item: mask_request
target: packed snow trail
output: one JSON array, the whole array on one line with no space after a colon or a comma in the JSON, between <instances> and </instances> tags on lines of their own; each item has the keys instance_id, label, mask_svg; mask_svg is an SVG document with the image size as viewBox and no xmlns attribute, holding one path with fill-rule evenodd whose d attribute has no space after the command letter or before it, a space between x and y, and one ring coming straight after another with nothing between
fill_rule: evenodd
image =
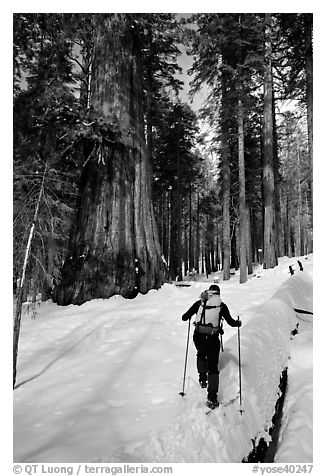
<instances>
[{"instance_id":1,"label":"packed snow trail","mask_svg":"<svg viewBox=\"0 0 326 476\"><path fill-rule=\"evenodd\" d=\"M237 339L235 335L228 341L220 362L220 388L219 397L222 402L234 399L232 403L215 410L206 421L203 415L198 416L198 403L205 397L193 388L190 391L189 402L172 425L153 432L142 446L133 449L133 456L139 461L145 461L151 457L157 462L208 462L213 463L240 462L247 457L253 448L252 441L259 441L262 437L269 443L270 437L268 431L271 426L276 404L279 394L279 384L281 373L287 365L291 350L291 331L296 328L297 321L293 306L299 302L304 306L311 306L312 292L312 281L309 274L301 273L288 279L285 283L257 312L247 325L242 328L241 348L243 399L243 413L239 411L239 401L235 398L238 391L238 378ZM127 458L132 459L131 455L114 455L114 460ZM189 456L188 447L197 449Z\"/></svg>"},{"instance_id":2,"label":"packed snow trail","mask_svg":"<svg viewBox=\"0 0 326 476\"><path fill-rule=\"evenodd\" d=\"M128 301L117 295L108 300L95 300L80 306L59 307L49 302L42 304L35 320L23 315L19 353L17 387L14 393L14 462L59 462L160 461L162 449L165 453L170 443L173 450L168 461L204 462L212 460L213 456L225 460L229 459L227 447L216 431L216 425L242 425L236 405L225 407L226 419L220 409L207 416L202 412L207 393L198 386L195 362L195 351L190 341L186 387L186 399L179 397L182 383L187 327L180 317L214 278L207 281L194 283L188 288L179 288L167 284L158 290ZM289 277L288 264L294 260L283 259L277 268L261 272L244 284L239 285L237 276L229 281L220 283L222 298L228 305L234 318L240 313L245 328L258 310ZM224 345L226 350L221 356L221 400L229 393L237 396L237 361L231 345L237 330L225 326ZM230 382L222 382L223 370L230 366ZM312 266L312 255L303 266ZM303 304L295 302L297 308Z\"/></svg>"}]
</instances>

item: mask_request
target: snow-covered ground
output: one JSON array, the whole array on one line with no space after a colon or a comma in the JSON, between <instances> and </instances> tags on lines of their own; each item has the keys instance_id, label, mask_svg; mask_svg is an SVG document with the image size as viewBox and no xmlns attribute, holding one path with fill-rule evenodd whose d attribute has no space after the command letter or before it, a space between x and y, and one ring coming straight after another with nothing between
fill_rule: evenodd
<instances>
[{"instance_id":1,"label":"snow-covered ground","mask_svg":"<svg viewBox=\"0 0 326 476\"><path fill-rule=\"evenodd\" d=\"M284 417L282 423L279 446L274 461L282 463L287 462L313 462L312 444L313 428L313 387L312 360L313 356L312 349L312 326L310 322L300 322L300 332L293 341L291 356L288 369L288 381L287 397L284 406Z\"/></svg>"},{"instance_id":2,"label":"snow-covered ground","mask_svg":"<svg viewBox=\"0 0 326 476\"><path fill-rule=\"evenodd\" d=\"M206 416L204 412L206 392L198 387L194 346L190 341L185 392L187 397L181 398L188 323L182 321L181 316L215 277L182 288L167 284L129 301L117 295L108 300L96 300L77 306L60 307L50 302L43 303L38 309L36 318L23 314L19 351L17 385L14 394L14 462L172 462L240 462L251 450L251 437L264 436L273 413L280 374L283 366L289 365L289 385L279 447L276 456L276 462L312 463L312 316L304 321L293 312L293 307L312 309L312 274L313 256L300 258L305 270L300 273L295 259L281 258L277 268L269 270L258 269L248 282L240 285L238 276L220 284L222 300L227 304L233 317L239 315L243 322L241 330L243 403L244 414L239 413L237 330L225 324L224 349L220 361L221 379L219 399L229 404ZM288 335L299 321L299 334L291 341ZM296 274L291 277L288 271L289 264L295 264Z\"/></svg>"}]
</instances>

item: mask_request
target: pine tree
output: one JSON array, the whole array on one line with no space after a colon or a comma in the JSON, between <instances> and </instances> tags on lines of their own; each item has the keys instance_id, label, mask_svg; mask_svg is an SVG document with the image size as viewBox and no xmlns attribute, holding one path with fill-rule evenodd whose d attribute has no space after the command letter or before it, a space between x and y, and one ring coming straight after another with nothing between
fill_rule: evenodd
<instances>
[{"instance_id":1,"label":"pine tree","mask_svg":"<svg viewBox=\"0 0 326 476\"><path fill-rule=\"evenodd\" d=\"M313 196L312 192L313 172L313 15L310 13L294 13L290 14L277 14L280 30L280 36L284 39L283 52L286 51L286 56L282 63L283 67L283 72L282 76L284 89L283 93L285 98L291 98L299 101L305 105L307 118L306 124L307 128L310 166L310 194L309 201L311 209Z\"/></svg>"},{"instance_id":2,"label":"pine tree","mask_svg":"<svg viewBox=\"0 0 326 476\"><path fill-rule=\"evenodd\" d=\"M188 215L185 205L193 183L195 187L196 179L199 174L198 156L194 152L196 141L197 127L195 115L188 105L178 102L174 103L167 100L165 103L161 102L161 117L154 135L153 166L155 178L154 185L154 200L158 225L162 239L162 246L169 268L170 279L181 278L183 274L183 262L187 261L182 250L185 246L187 241L183 236L184 224L184 215ZM191 219L187 217L187 222ZM168 223L168 229L165 228Z\"/></svg>"},{"instance_id":3,"label":"pine tree","mask_svg":"<svg viewBox=\"0 0 326 476\"><path fill-rule=\"evenodd\" d=\"M286 112L279 127L280 158L281 166L280 170L282 179L281 196L281 210L283 218L284 228L284 252L289 256L306 254L312 252L312 245L311 212L309 203L310 189L310 168L309 153L304 121L303 117L293 112Z\"/></svg>"},{"instance_id":4,"label":"pine tree","mask_svg":"<svg viewBox=\"0 0 326 476\"><path fill-rule=\"evenodd\" d=\"M181 81L176 78L176 73L180 71L177 61L177 57L181 54L176 43L180 38L180 30L175 14L157 13L141 14L137 16L138 21L142 24L142 53L143 75L144 99L144 109L145 119L147 148L150 164L152 163L153 147L153 129L156 125L156 119L160 112L160 106L161 100L168 92L172 92L177 95L181 88Z\"/></svg>"},{"instance_id":5,"label":"pine tree","mask_svg":"<svg viewBox=\"0 0 326 476\"><path fill-rule=\"evenodd\" d=\"M251 116L259 100L254 94L262 74L263 55L261 44L261 21L260 16L251 14L246 15L238 14L199 14L196 18L199 25L199 33L193 41L193 52L196 56L192 70L195 74L195 78L192 84L195 92L203 84L207 84L210 89L209 97L205 107L202 111L203 117L207 119L211 127L219 126L219 136L215 136L220 142L221 171L223 195L224 279L230 279L230 267L229 260L231 255L232 266L237 266L237 240L240 245L240 251L241 283L247 279L247 257L249 246L248 223L249 213L245 212L247 208L246 202L245 129L248 121L247 117ZM238 156L238 163L234 164L234 150ZM232 206L233 202L238 204L237 212ZM238 170L237 176L233 173Z\"/></svg>"},{"instance_id":6,"label":"pine tree","mask_svg":"<svg viewBox=\"0 0 326 476\"><path fill-rule=\"evenodd\" d=\"M69 221L74 204L78 174L73 160L63 158L62 153L66 146L67 131L76 120L78 113L78 102L74 95L74 80L72 72L72 64L69 59L70 48L69 41L62 36L62 15L26 14L16 14L14 18L15 63L17 67L15 74L17 78L14 101L14 277L19 276L22 265L28 230L32 222L37 198L45 166L47 170L37 224L37 229L31 247L30 259L26 274L26 292L43 292L45 297L49 297L53 279L64 255L67 236L70 225Z\"/></svg>"},{"instance_id":7,"label":"pine tree","mask_svg":"<svg viewBox=\"0 0 326 476\"><path fill-rule=\"evenodd\" d=\"M50 297L55 270L55 260L64 253L65 241L74 199L75 174L70 176L71 161L66 162L63 173L59 138L65 135L65 127L76 119L73 108L77 105L72 90L73 81L71 64L68 58L69 44L62 36L62 15L49 16L42 14L16 14L14 18L14 191L14 276L17 280L17 298L15 315L13 349L13 378L15 386L22 304L26 298L35 302L37 294L43 293L43 297Z\"/></svg>"}]
</instances>

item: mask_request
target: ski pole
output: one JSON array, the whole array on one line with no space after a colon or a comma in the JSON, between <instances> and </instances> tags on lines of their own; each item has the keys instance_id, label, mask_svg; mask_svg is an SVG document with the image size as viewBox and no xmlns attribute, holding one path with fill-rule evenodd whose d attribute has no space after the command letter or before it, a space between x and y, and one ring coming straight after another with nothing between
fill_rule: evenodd
<instances>
[{"instance_id":1,"label":"ski pole","mask_svg":"<svg viewBox=\"0 0 326 476\"><path fill-rule=\"evenodd\" d=\"M220 336L221 349L222 353L224 351L223 340L223 335L224 333L223 328L223 323L221 319L221 323L220 325L221 329Z\"/></svg>"},{"instance_id":2,"label":"ski pole","mask_svg":"<svg viewBox=\"0 0 326 476\"><path fill-rule=\"evenodd\" d=\"M240 327L238 327L238 350L239 368L239 382L240 400L240 412L241 416L243 412L242 405L242 393L241 374L241 362L240 343ZM238 321L240 320L238 315Z\"/></svg>"},{"instance_id":3,"label":"ski pole","mask_svg":"<svg viewBox=\"0 0 326 476\"><path fill-rule=\"evenodd\" d=\"M187 364L187 359L188 353L189 343L190 327L191 319L189 319L188 329L187 338L187 342L185 360L184 370L183 381L183 388L181 392L179 392L179 395L183 397L185 396L185 391L184 393L185 387L186 370Z\"/></svg>"}]
</instances>

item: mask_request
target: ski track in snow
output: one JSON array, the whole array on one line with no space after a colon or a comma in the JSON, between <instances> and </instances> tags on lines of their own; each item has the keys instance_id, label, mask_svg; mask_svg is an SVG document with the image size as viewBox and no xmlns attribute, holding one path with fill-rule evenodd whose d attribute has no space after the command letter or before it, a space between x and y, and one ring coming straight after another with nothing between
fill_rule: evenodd
<instances>
[{"instance_id":1,"label":"ski track in snow","mask_svg":"<svg viewBox=\"0 0 326 476\"><path fill-rule=\"evenodd\" d=\"M247 414L239 414L239 399L205 416L206 391L198 387L194 346L190 340L185 395L183 399L178 395L181 390L188 323L181 322L181 316L209 284L206 280L185 289L166 284L159 291L153 290L130 301L116 295L108 300L95 300L80 306L59 307L49 301L38 308L36 319L23 315L19 350L17 387L14 393L14 462L163 462L223 462L238 461L251 450L251 442L243 438L249 428L259 424L259 416L252 414L252 408L268 408L274 397L273 392L250 393L248 389L252 375L245 367L251 364L244 358L244 384L243 400L248 402ZM252 348L252 342L246 342L245 325L256 342L271 330L266 323L266 330L250 324L261 307L279 289L281 302L274 304L274 310L282 321L284 303L287 297L288 264L296 261L284 259L276 269L262 271L240 287L237 275L229 281L220 283L222 300L227 303L234 318L239 314L243 322L242 335L244 357ZM236 347L236 330L225 324L224 344L225 350L220 359L221 381L219 399L226 402L238 395L238 365ZM275 365L272 379L258 364L256 378L273 388L279 371L276 363L285 358L280 334L279 345L273 346ZM312 268L312 257L308 258L306 275ZM302 365L298 358L291 363L301 369ZM301 303L296 300L295 307L308 304L303 298ZM290 430L289 424L282 431L283 438ZM238 451L228 451L233 445L238 446ZM308 380L312 368L308 366L306 376ZM290 415L292 402L287 403Z\"/></svg>"}]
</instances>

